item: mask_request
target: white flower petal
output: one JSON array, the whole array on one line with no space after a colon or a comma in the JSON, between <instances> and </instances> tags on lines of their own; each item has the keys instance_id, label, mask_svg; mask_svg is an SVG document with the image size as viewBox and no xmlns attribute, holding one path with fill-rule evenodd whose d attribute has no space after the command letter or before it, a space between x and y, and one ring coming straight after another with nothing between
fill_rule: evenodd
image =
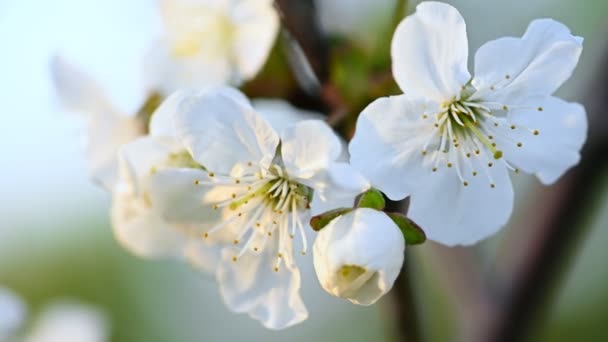
<instances>
[{"instance_id":1,"label":"white flower petal","mask_svg":"<svg viewBox=\"0 0 608 342\"><path fill-rule=\"evenodd\" d=\"M418 180L422 185L412 194L408 216L425 230L428 239L450 246L457 245L470 245L494 234L508 221L513 208L513 190L507 170L503 163L499 161L493 161L493 167L487 167L479 172L478 176L467 178L468 186L464 186L453 168L441 168L425 177Z\"/></svg>"},{"instance_id":2,"label":"white flower petal","mask_svg":"<svg viewBox=\"0 0 608 342\"><path fill-rule=\"evenodd\" d=\"M113 189L113 198L111 214L115 237L126 249L141 257L156 258L181 255L184 244L188 238L184 230L166 222L154 204L149 191L149 182L156 169L161 167L167 162L170 154L182 150L174 139L147 136L138 139L122 148L120 155L120 181Z\"/></svg>"},{"instance_id":3,"label":"white flower petal","mask_svg":"<svg viewBox=\"0 0 608 342\"><path fill-rule=\"evenodd\" d=\"M151 91L158 91L164 94L170 94L180 89L198 89L204 86L217 86L230 83L233 79L233 68L228 59L199 53L192 56L178 58L171 53L171 48L169 43L164 41L159 41L150 48L144 61L145 78L144 82Z\"/></svg>"},{"instance_id":4,"label":"white flower petal","mask_svg":"<svg viewBox=\"0 0 608 342\"><path fill-rule=\"evenodd\" d=\"M330 127L324 122L320 120L306 120L293 125L281 133L281 149L283 161L288 174L292 177L303 179L311 178L318 172L327 168L331 162L337 159L341 152L341 144L339 139Z\"/></svg>"},{"instance_id":5,"label":"white flower petal","mask_svg":"<svg viewBox=\"0 0 608 342\"><path fill-rule=\"evenodd\" d=\"M181 256L185 244L189 237L168 223L161 217L159 212L155 211L152 207L146 207L145 199L137 198L128 192L114 192L111 214L112 218L112 224L115 237L123 247L139 257L148 258L159 258Z\"/></svg>"},{"instance_id":6,"label":"white flower petal","mask_svg":"<svg viewBox=\"0 0 608 342\"><path fill-rule=\"evenodd\" d=\"M402 233L393 221L383 212L366 208L360 208L333 220L319 232L313 248L315 270L323 288L332 295L346 298L355 304L366 305L371 305L390 290L401 269L404 259L405 243ZM351 275L355 271L362 274Z\"/></svg>"},{"instance_id":7,"label":"white flower petal","mask_svg":"<svg viewBox=\"0 0 608 342\"><path fill-rule=\"evenodd\" d=\"M153 136L161 136L177 138L177 134L176 134L174 118L178 110L180 105L185 98L192 95L192 93L185 90L177 91L166 98L154 112L151 118L149 128L149 134Z\"/></svg>"},{"instance_id":8,"label":"white flower petal","mask_svg":"<svg viewBox=\"0 0 608 342\"><path fill-rule=\"evenodd\" d=\"M459 94L462 86L469 81L470 75L467 69L468 47L465 22L459 12L453 7L447 4L427 1L418 5L416 12L403 20L397 28L392 41L391 51L393 67L393 76L405 94L413 98L426 98L441 102L450 100Z\"/></svg>"},{"instance_id":9,"label":"white flower petal","mask_svg":"<svg viewBox=\"0 0 608 342\"><path fill-rule=\"evenodd\" d=\"M269 122L276 132L282 132L294 124L304 120L323 120L323 115L319 113L300 109L293 106L289 103L287 101L274 99L253 99L252 104L256 111Z\"/></svg>"},{"instance_id":10,"label":"white flower petal","mask_svg":"<svg viewBox=\"0 0 608 342\"><path fill-rule=\"evenodd\" d=\"M404 96L393 96L379 99L367 106L359 117L355 134L349 145L349 149L351 156L351 164L367 178L373 186L385 193L391 199L398 200L407 196L414 189L419 186L419 179L429 175L431 169L422 167L423 163L422 150L433 128L433 122L420 119L426 109L425 104L418 101L410 101Z\"/></svg>"},{"instance_id":11,"label":"white flower petal","mask_svg":"<svg viewBox=\"0 0 608 342\"><path fill-rule=\"evenodd\" d=\"M311 214L316 215L334 209L342 207L353 207L356 196L370 188L370 183L355 169L349 163L333 163L327 170L304 182L307 185L314 189L313 199L311 205Z\"/></svg>"},{"instance_id":12,"label":"white flower petal","mask_svg":"<svg viewBox=\"0 0 608 342\"><path fill-rule=\"evenodd\" d=\"M171 168L169 169L160 170L150 179L150 191L151 199L154 204L162 214L162 216L170 222L184 224L195 224L199 225L198 230L202 233L211 226L218 223L222 218L222 212L219 210L214 210L212 205L218 203L209 197L215 187L201 183L196 185L197 181L208 179L207 173L199 169L179 168Z\"/></svg>"},{"instance_id":13,"label":"white flower petal","mask_svg":"<svg viewBox=\"0 0 608 342\"><path fill-rule=\"evenodd\" d=\"M564 82L569 78L577 64L582 50L582 43L583 39L572 35L567 27L560 23L550 19L540 19L532 22L522 38L507 37L488 42L479 48L475 56L475 77L472 84L483 93L474 97L502 103L511 102L515 99L530 96L549 96Z\"/></svg>"},{"instance_id":14,"label":"white flower petal","mask_svg":"<svg viewBox=\"0 0 608 342\"><path fill-rule=\"evenodd\" d=\"M51 65L54 83L63 105L69 110L85 114L87 118L88 132L86 148L86 154L92 179L107 189L112 189L118 179L118 168L117 155L119 147L131 141L144 134L146 128L135 118L124 115L115 109L106 99L99 87L88 75L72 66L57 56L52 61Z\"/></svg>"},{"instance_id":15,"label":"white flower petal","mask_svg":"<svg viewBox=\"0 0 608 342\"><path fill-rule=\"evenodd\" d=\"M261 252L246 251L235 263L232 258L239 253L238 249L228 248L223 251L222 260L217 271L217 277L221 294L227 306L232 310L239 313L247 313L253 318L260 321L267 328L276 330L286 328L302 322L308 317L308 312L299 294L301 280L299 271L296 267L282 264L278 271L273 270L277 259L278 233L274 238L267 242L267 247Z\"/></svg>"},{"instance_id":16,"label":"white flower petal","mask_svg":"<svg viewBox=\"0 0 608 342\"><path fill-rule=\"evenodd\" d=\"M279 29L279 18L272 1L262 0L241 0L232 11L232 19L235 25L233 52L235 55L235 59L241 78L247 80L253 78L259 71L265 63L268 56L272 48Z\"/></svg>"},{"instance_id":17,"label":"white flower petal","mask_svg":"<svg viewBox=\"0 0 608 342\"><path fill-rule=\"evenodd\" d=\"M587 131L587 120L584 107L577 103L570 103L555 97L547 97L545 98L529 98L523 102L521 107L516 107L510 110L507 117L510 122L516 128L502 127L501 134L497 135L497 145L503 150L505 159L521 170L529 173L533 173L545 184L551 184L570 168L578 163L580 159L580 151L586 139Z\"/></svg>"},{"instance_id":18,"label":"white flower petal","mask_svg":"<svg viewBox=\"0 0 608 342\"><path fill-rule=\"evenodd\" d=\"M198 269L210 274L214 274L217 268L221 258L221 253L228 243L214 243L210 241L204 240L191 239L186 245L184 252L186 259L194 266Z\"/></svg>"},{"instance_id":19,"label":"white flower petal","mask_svg":"<svg viewBox=\"0 0 608 342\"><path fill-rule=\"evenodd\" d=\"M112 112L113 110L104 93L99 86L91 77L68 62L63 58L59 56L54 56L51 60L50 64L52 79L57 93L63 105L66 109L84 114Z\"/></svg>"},{"instance_id":20,"label":"white flower petal","mask_svg":"<svg viewBox=\"0 0 608 342\"><path fill-rule=\"evenodd\" d=\"M195 160L211 171L229 175L236 165L244 165L251 162L262 167L268 167L274 157L279 140L278 135L266 121L248 104L243 101L243 95L236 96L239 92L232 88L210 88L186 99L182 104L175 118L178 135Z\"/></svg>"}]
</instances>

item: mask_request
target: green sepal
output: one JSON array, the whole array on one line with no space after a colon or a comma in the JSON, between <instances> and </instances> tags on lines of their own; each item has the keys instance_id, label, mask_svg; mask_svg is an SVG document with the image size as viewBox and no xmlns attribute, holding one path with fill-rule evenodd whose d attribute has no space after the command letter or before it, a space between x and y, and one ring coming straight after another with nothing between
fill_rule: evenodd
<instances>
[{"instance_id":1,"label":"green sepal","mask_svg":"<svg viewBox=\"0 0 608 342\"><path fill-rule=\"evenodd\" d=\"M369 208L378 210L382 211L385 207L385 201L384 197L380 191L372 188L363 193L358 196L356 203L356 208Z\"/></svg>"},{"instance_id":2,"label":"green sepal","mask_svg":"<svg viewBox=\"0 0 608 342\"><path fill-rule=\"evenodd\" d=\"M413 245L420 244L426 241L426 235L424 231L414 222L401 213L386 213L400 229L402 232L407 245Z\"/></svg>"},{"instance_id":3,"label":"green sepal","mask_svg":"<svg viewBox=\"0 0 608 342\"><path fill-rule=\"evenodd\" d=\"M334 219L340 216L348 213L354 210L353 208L338 208L326 212L322 214L312 217L310 221L310 225L315 231L319 231L322 229Z\"/></svg>"}]
</instances>

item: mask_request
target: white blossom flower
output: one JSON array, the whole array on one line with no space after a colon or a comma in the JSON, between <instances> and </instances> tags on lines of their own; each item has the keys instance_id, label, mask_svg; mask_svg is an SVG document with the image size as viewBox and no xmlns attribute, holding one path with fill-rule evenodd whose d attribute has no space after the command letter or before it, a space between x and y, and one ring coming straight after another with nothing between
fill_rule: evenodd
<instances>
[{"instance_id":1,"label":"white blossom flower","mask_svg":"<svg viewBox=\"0 0 608 342\"><path fill-rule=\"evenodd\" d=\"M45 306L42 312L35 322L31 329L23 339L24 342L63 342L67 341L90 342L105 342L110 340L109 327L109 323L106 316L99 310L91 306L75 302L61 301Z\"/></svg>"},{"instance_id":2,"label":"white blossom flower","mask_svg":"<svg viewBox=\"0 0 608 342\"><path fill-rule=\"evenodd\" d=\"M298 323L307 318L307 311L299 295L300 275L295 259L295 252L305 254L307 250L306 230L312 212L324 209L322 204L330 202L336 205L352 204L354 198L367 185L348 165L334 162L340 154L341 146L337 137L324 122L317 120L304 120L288 127L279 135L239 91L231 88L211 88L186 97L174 116L175 125L178 139L202 169L186 168L158 170L153 178L152 202L158 203L167 219L173 222L199 225L201 238L214 242L224 243L226 236L230 236L231 247L224 249L217 273L221 293L227 305L236 312L247 313L270 329L282 329ZM334 181L341 177L359 181L345 186Z\"/></svg>"},{"instance_id":3,"label":"white blossom flower","mask_svg":"<svg viewBox=\"0 0 608 342\"><path fill-rule=\"evenodd\" d=\"M271 0L159 0L161 15L165 30L165 37L154 45L146 59L149 79L147 83L166 94L185 88L199 88L205 85L238 84L255 76L263 66L270 52L279 29L279 19Z\"/></svg>"},{"instance_id":4,"label":"white blossom flower","mask_svg":"<svg viewBox=\"0 0 608 342\"><path fill-rule=\"evenodd\" d=\"M68 110L84 115L87 120L88 127L86 155L88 159L89 168L92 179L110 191L118 180L118 165L117 152L120 146L146 133L146 126L138 117L123 112L111 103L97 83L88 75L70 64L61 58L56 57L51 60L51 72L56 91L63 106Z\"/></svg>"},{"instance_id":5,"label":"white blossom flower","mask_svg":"<svg viewBox=\"0 0 608 342\"><path fill-rule=\"evenodd\" d=\"M468 45L464 20L456 9L449 5L435 2L422 2L415 13L403 20L398 27L392 41L393 74L404 95L378 99L365 109L358 120L356 133L350 145L352 163L379 189L392 199L400 199L411 194L409 217L422 226L430 239L449 245L474 243L496 232L509 218L513 205L513 192L508 170L533 173L545 184L552 183L580 160L579 152L586 137L586 115L582 105L567 102L551 95L571 74L577 63L582 50L582 38L573 36L564 25L549 19L533 20L522 38L507 37L485 43L476 53L473 78L467 70Z\"/></svg>"},{"instance_id":6,"label":"white blossom flower","mask_svg":"<svg viewBox=\"0 0 608 342\"><path fill-rule=\"evenodd\" d=\"M25 305L22 300L8 289L0 287L0 341L5 341L15 334L17 330L21 327L25 319L27 310Z\"/></svg>"},{"instance_id":7,"label":"white blossom flower","mask_svg":"<svg viewBox=\"0 0 608 342\"><path fill-rule=\"evenodd\" d=\"M315 270L322 287L329 293L335 296L345 298L356 304L365 305L370 305L374 303L391 289L395 280L399 274L404 260L405 242L399 227L383 212L367 208L359 208L333 220L318 233L313 249Z\"/></svg>"}]
</instances>

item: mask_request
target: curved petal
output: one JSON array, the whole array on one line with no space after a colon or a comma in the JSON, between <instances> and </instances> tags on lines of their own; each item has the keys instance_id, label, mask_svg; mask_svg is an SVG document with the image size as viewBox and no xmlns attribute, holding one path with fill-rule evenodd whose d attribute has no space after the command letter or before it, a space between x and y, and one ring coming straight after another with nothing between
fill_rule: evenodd
<instances>
[{"instance_id":1,"label":"curved petal","mask_svg":"<svg viewBox=\"0 0 608 342\"><path fill-rule=\"evenodd\" d=\"M184 252L186 259L196 268L210 274L214 274L220 262L222 250L229 244L225 243L215 243L206 240L191 239L186 245Z\"/></svg>"},{"instance_id":2,"label":"curved petal","mask_svg":"<svg viewBox=\"0 0 608 342\"><path fill-rule=\"evenodd\" d=\"M328 167L330 163L337 159L341 152L341 144L339 139L330 127L324 122L320 120L305 120L291 126L281 133L281 146L282 158L286 169L290 176L297 178L304 179L312 177L316 173Z\"/></svg>"},{"instance_id":3,"label":"curved petal","mask_svg":"<svg viewBox=\"0 0 608 342\"><path fill-rule=\"evenodd\" d=\"M324 116L320 113L300 109L293 106L288 101L273 99L253 99L252 104L255 110L270 123L273 128L278 132L282 132L294 124L306 120L323 120Z\"/></svg>"},{"instance_id":4,"label":"curved petal","mask_svg":"<svg viewBox=\"0 0 608 342\"><path fill-rule=\"evenodd\" d=\"M68 62L63 58L59 56L54 56L51 60L50 65L52 80L62 105L69 110L77 112L94 114L107 112L112 113L113 109L100 87L91 77Z\"/></svg>"},{"instance_id":5,"label":"curved petal","mask_svg":"<svg viewBox=\"0 0 608 342\"><path fill-rule=\"evenodd\" d=\"M113 198L111 213L113 230L116 238L124 248L136 255L145 258L154 258L175 257L183 255L183 249L188 238L183 232L168 224L152 206L148 196L138 198L128 191L115 191Z\"/></svg>"},{"instance_id":6,"label":"curved petal","mask_svg":"<svg viewBox=\"0 0 608 342\"><path fill-rule=\"evenodd\" d=\"M192 95L192 93L185 90L177 91L166 98L154 112L151 118L149 128L149 135L154 136L161 136L177 138L175 127L174 118L178 110L180 105L185 98Z\"/></svg>"},{"instance_id":7,"label":"curved petal","mask_svg":"<svg viewBox=\"0 0 608 342\"><path fill-rule=\"evenodd\" d=\"M170 155L183 150L176 140L171 138L146 136L137 139L123 146L120 150L119 155L121 180L130 184L128 185L134 188L134 192L139 195L139 188L141 188L147 177L153 174L166 163Z\"/></svg>"},{"instance_id":8,"label":"curved petal","mask_svg":"<svg viewBox=\"0 0 608 342\"><path fill-rule=\"evenodd\" d=\"M323 172L319 173L314 177L304 182L304 184L314 189L313 198L311 205L311 215L317 215L330 210L342 207L353 207L355 198L360 194L370 188L370 183L353 167L347 163L332 163L328 169Z\"/></svg>"},{"instance_id":9,"label":"curved petal","mask_svg":"<svg viewBox=\"0 0 608 342\"><path fill-rule=\"evenodd\" d=\"M411 199L408 216L423 228L428 239L450 246L457 245L468 245L473 244L497 232L508 220L513 208L513 188L506 168L503 163L496 162L494 166L479 172L479 176L469 179L468 186L464 186L455 171L449 168L440 168L429 177L422 179L421 187L411 194Z\"/></svg>"},{"instance_id":10,"label":"curved petal","mask_svg":"<svg viewBox=\"0 0 608 342\"><path fill-rule=\"evenodd\" d=\"M199 225L198 230L200 234L211 226L218 223L223 219L221 211L213 209L213 204L218 203L209 198L216 186L206 184L203 180L208 178L206 172L197 169L179 168L170 168L157 171L150 180L150 186L149 190L152 201L163 217L169 221L175 223Z\"/></svg>"},{"instance_id":11,"label":"curved petal","mask_svg":"<svg viewBox=\"0 0 608 342\"><path fill-rule=\"evenodd\" d=\"M180 89L198 89L204 86L217 86L230 83L233 79L233 72L231 64L227 58L220 58L199 53L192 56L177 57L171 54L171 50L170 43L165 41L159 41L150 48L143 63L145 72L145 83L148 89L152 91L159 91L165 95L170 94Z\"/></svg>"},{"instance_id":12,"label":"curved petal","mask_svg":"<svg viewBox=\"0 0 608 342\"><path fill-rule=\"evenodd\" d=\"M260 254L247 250L235 263L232 258L239 253L238 249L226 248L222 254L222 260L217 271L217 278L222 296L227 306L232 310L239 313L247 313L253 318L260 321L265 327L276 330L286 328L302 322L309 316L299 293L301 280L299 271L296 266L282 265L278 271L274 271L277 250L274 246L278 246L278 241L267 241L268 245ZM276 234L274 240L278 239Z\"/></svg>"},{"instance_id":13,"label":"curved petal","mask_svg":"<svg viewBox=\"0 0 608 342\"><path fill-rule=\"evenodd\" d=\"M117 155L120 147L145 133L145 127L135 118L125 115L117 110L110 104L97 84L87 75L59 57L55 57L50 64L54 83L62 104L69 110L81 113L87 116L88 133L86 147L86 155L90 172L93 180L109 190L113 188L118 180L118 166Z\"/></svg>"},{"instance_id":14,"label":"curved petal","mask_svg":"<svg viewBox=\"0 0 608 342\"><path fill-rule=\"evenodd\" d=\"M265 63L268 56L272 48L279 29L279 17L271 1L249 0L239 1L232 11L232 19L235 26L233 46L233 51L237 68L242 79L247 80L253 78L259 71Z\"/></svg>"},{"instance_id":15,"label":"curved petal","mask_svg":"<svg viewBox=\"0 0 608 342\"><path fill-rule=\"evenodd\" d=\"M421 152L433 131L433 121L423 119L423 113L429 109L425 104L418 101L410 101L404 96L394 96L378 99L366 107L358 119L355 134L349 145L349 149L351 156L351 164L367 178L373 186L385 193L388 197L394 200L402 199L411 193L413 189L419 186L420 179L430 176L430 168L424 168L424 157Z\"/></svg>"},{"instance_id":16,"label":"curved petal","mask_svg":"<svg viewBox=\"0 0 608 342\"><path fill-rule=\"evenodd\" d=\"M547 97L545 98L529 98L519 107L515 107L509 111L507 118L515 129L503 126L501 134L497 135L498 146L503 150L504 157L515 166L526 172L535 174L546 185L554 182L571 167L577 164L580 159L580 151L586 139L587 131L587 119L584 107L577 103L570 103L555 97Z\"/></svg>"},{"instance_id":17,"label":"curved petal","mask_svg":"<svg viewBox=\"0 0 608 342\"><path fill-rule=\"evenodd\" d=\"M425 98L440 102L449 101L460 93L461 89L470 79L470 75L467 69L468 45L465 22L460 14L454 7L443 3L427 1L418 5L415 13L405 18L397 28L392 41L391 52L393 67L393 75L400 88L409 96L413 98Z\"/></svg>"},{"instance_id":18,"label":"curved petal","mask_svg":"<svg viewBox=\"0 0 608 342\"><path fill-rule=\"evenodd\" d=\"M235 96L241 93L232 88L214 87L203 91L196 95L188 98L183 102L175 118L178 135L195 160L211 171L225 174L229 174L237 165L244 165L251 162L264 168L268 167L274 157L279 140L278 135L266 121L247 103L243 99L243 95Z\"/></svg>"},{"instance_id":19,"label":"curved petal","mask_svg":"<svg viewBox=\"0 0 608 342\"><path fill-rule=\"evenodd\" d=\"M540 19L532 22L522 38L507 37L488 42L479 48L475 56L475 77L472 84L482 92L473 97L503 103L512 103L515 99L530 96L549 96L564 82L569 78L577 64L582 50L583 39L572 35L567 27L560 23L550 19Z\"/></svg>"}]
</instances>

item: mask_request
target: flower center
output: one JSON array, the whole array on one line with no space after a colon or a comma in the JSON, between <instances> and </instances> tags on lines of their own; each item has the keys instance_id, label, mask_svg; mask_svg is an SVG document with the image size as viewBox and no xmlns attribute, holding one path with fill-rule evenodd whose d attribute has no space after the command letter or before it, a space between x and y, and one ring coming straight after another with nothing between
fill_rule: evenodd
<instances>
[{"instance_id":1,"label":"flower center","mask_svg":"<svg viewBox=\"0 0 608 342\"><path fill-rule=\"evenodd\" d=\"M503 149L507 149L510 153L524 146L520 139L527 139L529 135L537 136L540 132L536 129L515 125L508 119L508 110L515 109L501 103L487 102L475 98L475 89L469 86L463 89L459 98L443 103L437 112L422 114L422 120L434 119L429 135L421 150L426 165L431 165L431 171L436 172L441 166L453 167L464 186L469 186L468 176L478 176L478 171L483 171L489 180L491 189L496 187L489 170L483 168L491 168L496 163L504 164L508 169L518 172L516 168L510 165L503 157ZM520 106L516 109L543 111L542 107L531 108Z\"/></svg>"},{"instance_id":2,"label":"flower center","mask_svg":"<svg viewBox=\"0 0 608 342\"><path fill-rule=\"evenodd\" d=\"M195 185L207 184L217 186L221 200L213 205L213 209L223 211L223 221L203 234L203 238L208 238L213 234L226 227L230 227L229 231L234 235L233 243L238 246L242 245L239 254L233 257L233 261L237 261L246 251L252 251L257 253L269 248L276 252L276 261L273 266L274 270L278 271L283 258L287 262L293 262L293 240L298 230L302 240L302 254L306 254L307 244L303 221L308 220L310 215L309 211L313 190L308 187L291 179L282 166L276 163L263 171L246 172L242 177L219 175L208 171L208 180L195 180ZM253 171L252 163L248 163L250 170Z\"/></svg>"},{"instance_id":3,"label":"flower center","mask_svg":"<svg viewBox=\"0 0 608 342\"><path fill-rule=\"evenodd\" d=\"M225 56L230 47L230 43L234 34L234 26L229 16L217 9L205 8L192 8L189 13L185 13L182 23L175 23L179 29L174 38L172 53L177 57L192 57L202 53L212 56Z\"/></svg>"}]
</instances>

